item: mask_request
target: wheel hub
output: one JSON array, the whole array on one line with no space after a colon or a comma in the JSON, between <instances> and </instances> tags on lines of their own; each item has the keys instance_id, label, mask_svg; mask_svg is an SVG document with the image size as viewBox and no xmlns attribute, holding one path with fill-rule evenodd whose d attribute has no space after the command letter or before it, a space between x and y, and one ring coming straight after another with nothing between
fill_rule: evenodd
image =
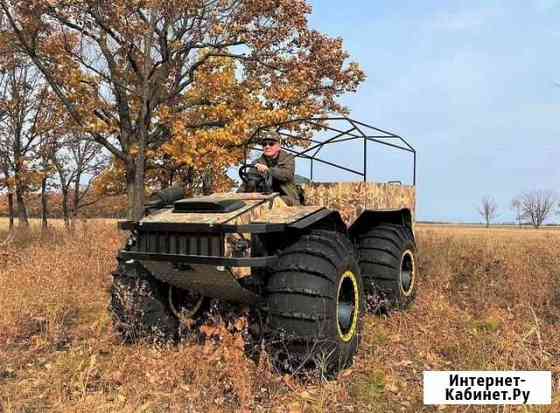
<instances>
[{"instance_id":1,"label":"wheel hub","mask_svg":"<svg viewBox=\"0 0 560 413\"><path fill-rule=\"evenodd\" d=\"M415 265L414 258L411 251L408 250L404 252L401 261L400 281L401 285L400 287L404 295L409 295L413 290L415 279Z\"/></svg>"},{"instance_id":2,"label":"wheel hub","mask_svg":"<svg viewBox=\"0 0 560 413\"><path fill-rule=\"evenodd\" d=\"M168 294L170 308L174 315L181 321L193 318L197 314L201 307L205 297L192 291L175 288L171 285L169 287L169 296Z\"/></svg>"},{"instance_id":3,"label":"wheel hub","mask_svg":"<svg viewBox=\"0 0 560 413\"><path fill-rule=\"evenodd\" d=\"M352 316L354 309L354 305L346 303L339 303L338 314L339 323L342 330L344 331L349 329L351 325L352 320Z\"/></svg>"}]
</instances>

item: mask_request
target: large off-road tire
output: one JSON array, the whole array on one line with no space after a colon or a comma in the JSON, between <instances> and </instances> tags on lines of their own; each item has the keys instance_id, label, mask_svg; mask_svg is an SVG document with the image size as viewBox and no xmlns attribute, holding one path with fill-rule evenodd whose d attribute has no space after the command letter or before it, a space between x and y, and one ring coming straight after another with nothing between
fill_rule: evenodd
<instances>
[{"instance_id":1,"label":"large off-road tire","mask_svg":"<svg viewBox=\"0 0 560 413\"><path fill-rule=\"evenodd\" d=\"M417 286L416 248L413 234L409 226L392 224L380 224L359 235L357 240L359 263L366 291L368 298L381 294L387 301L390 307L405 309L415 298Z\"/></svg>"},{"instance_id":2,"label":"large off-road tire","mask_svg":"<svg viewBox=\"0 0 560 413\"><path fill-rule=\"evenodd\" d=\"M111 290L111 296L110 309L112 313L115 330L124 342L135 342L141 340L146 340L154 342L161 342L174 339L178 331L179 322L168 307L167 286L154 278L138 263L126 264L122 263L113 275L113 282Z\"/></svg>"},{"instance_id":3,"label":"large off-road tire","mask_svg":"<svg viewBox=\"0 0 560 413\"><path fill-rule=\"evenodd\" d=\"M269 313L269 325L273 333L275 346L273 350L277 355L274 359L281 368L294 371L311 367L319 368L324 375L331 376L351 364L358 347L364 304L363 285L358 264L353 254L352 245L344 235L335 232L322 230L312 232L301 236L281 253L277 262L272 270L266 286L266 297Z\"/></svg>"}]
</instances>

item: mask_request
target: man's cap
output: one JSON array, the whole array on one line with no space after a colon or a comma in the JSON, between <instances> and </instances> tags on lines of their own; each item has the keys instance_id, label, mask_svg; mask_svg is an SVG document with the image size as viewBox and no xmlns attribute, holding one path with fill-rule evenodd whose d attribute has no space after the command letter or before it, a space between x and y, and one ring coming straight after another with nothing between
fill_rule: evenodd
<instances>
[{"instance_id":1,"label":"man's cap","mask_svg":"<svg viewBox=\"0 0 560 413\"><path fill-rule=\"evenodd\" d=\"M259 133L259 137L258 142L261 144L267 141L281 142L281 138L278 132L274 131L262 131Z\"/></svg>"}]
</instances>

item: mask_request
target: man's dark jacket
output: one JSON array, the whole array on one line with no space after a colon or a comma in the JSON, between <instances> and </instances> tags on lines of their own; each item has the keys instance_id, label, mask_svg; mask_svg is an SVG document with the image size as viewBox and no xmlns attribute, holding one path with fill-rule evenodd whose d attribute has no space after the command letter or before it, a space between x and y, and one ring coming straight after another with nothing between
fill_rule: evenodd
<instances>
[{"instance_id":1,"label":"man's dark jacket","mask_svg":"<svg viewBox=\"0 0 560 413\"><path fill-rule=\"evenodd\" d=\"M281 194L283 198L289 206L300 205L300 192L295 183L295 161L293 156L281 150L276 158L272 158L268 157L263 154L254 162L268 166L271 175L273 179L273 191Z\"/></svg>"}]
</instances>

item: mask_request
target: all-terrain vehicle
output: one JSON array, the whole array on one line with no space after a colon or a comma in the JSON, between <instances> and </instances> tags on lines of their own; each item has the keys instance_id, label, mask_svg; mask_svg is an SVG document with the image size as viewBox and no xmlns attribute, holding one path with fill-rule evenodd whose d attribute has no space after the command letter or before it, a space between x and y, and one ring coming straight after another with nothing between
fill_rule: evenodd
<instances>
[{"instance_id":1,"label":"all-terrain vehicle","mask_svg":"<svg viewBox=\"0 0 560 413\"><path fill-rule=\"evenodd\" d=\"M259 191L250 193L221 193L184 199L181 191L169 190L161 193L158 202L150 204L146 216L138 222L120 221L119 228L131 231L131 236L118 257L118 267L114 274L111 305L117 330L125 340L175 337L182 320L196 318L207 297L250 305L261 313L267 329L274 338L282 340L293 355L320 363L323 368L334 373L350 364L358 347L361 325L367 302L382 297L395 308L405 308L415 297L417 282L414 233L416 152L402 137L347 118L302 119L323 132L335 132L334 136L322 141L314 140L298 153L292 146L283 149L311 163L310 178L303 186L304 206L287 206L279 193L270 193L269 183L249 165L242 166L240 176L245 185ZM414 185L403 185L399 182L381 183L366 182L367 157L365 152L362 172L317 158L324 145L363 139L363 149L373 142L410 152L414 157ZM361 176L361 182L313 183L313 163L332 166ZM343 130L329 126L331 121L346 122L351 128Z\"/></svg>"}]
</instances>

